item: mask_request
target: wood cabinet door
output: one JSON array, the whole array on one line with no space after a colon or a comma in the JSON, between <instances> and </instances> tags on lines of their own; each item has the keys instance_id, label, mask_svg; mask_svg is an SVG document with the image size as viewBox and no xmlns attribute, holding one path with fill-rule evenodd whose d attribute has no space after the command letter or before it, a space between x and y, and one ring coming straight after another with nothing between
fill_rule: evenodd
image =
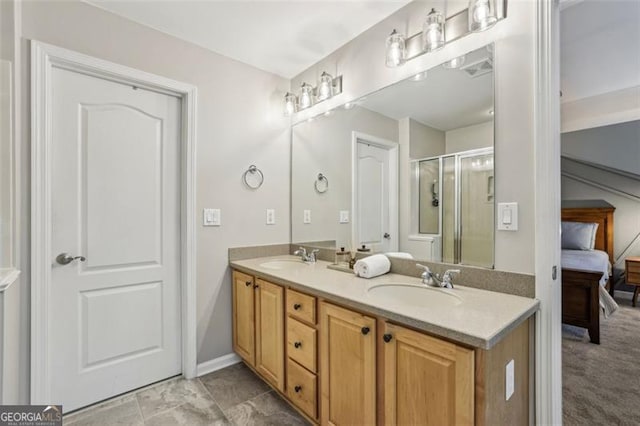
<instances>
[{"instance_id":1,"label":"wood cabinet door","mask_svg":"<svg viewBox=\"0 0 640 426\"><path fill-rule=\"evenodd\" d=\"M255 366L257 371L275 387L279 390L284 392L285 377L284 372L284 288L257 278L256 307L256 359Z\"/></svg>"},{"instance_id":2,"label":"wood cabinet door","mask_svg":"<svg viewBox=\"0 0 640 426\"><path fill-rule=\"evenodd\" d=\"M322 302L320 310L321 328L320 350L321 370L321 425L375 425L376 421L376 332L374 319L357 313Z\"/></svg>"},{"instance_id":3,"label":"wood cabinet door","mask_svg":"<svg viewBox=\"0 0 640 426\"><path fill-rule=\"evenodd\" d=\"M383 334L384 360L384 387L385 415L384 424L389 425L420 425L424 426L469 425L474 424L474 351L412 330L387 323Z\"/></svg>"},{"instance_id":4,"label":"wood cabinet door","mask_svg":"<svg viewBox=\"0 0 640 426\"><path fill-rule=\"evenodd\" d=\"M235 352L251 365L255 365L255 334L254 287L254 281L252 276L234 270L233 275L233 348Z\"/></svg>"}]
</instances>

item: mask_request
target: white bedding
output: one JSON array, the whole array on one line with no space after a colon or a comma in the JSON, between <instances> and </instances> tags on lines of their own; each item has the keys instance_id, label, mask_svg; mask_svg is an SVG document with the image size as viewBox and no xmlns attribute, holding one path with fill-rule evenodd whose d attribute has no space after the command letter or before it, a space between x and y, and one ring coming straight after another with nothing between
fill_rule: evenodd
<instances>
[{"instance_id":1,"label":"white bedding","mask_svg":"<svg viewBox=\"0 0 640 426\"><path fill-rule=\"evenodd\" d=\"M599 250L562 250L562 268L590 271L602 272L602 277L600 281L600 305L604 312L606 317L610 315L619 307L615 301L604 288L611 274L611 264L607 253Z\"/></svg>"}]
</instances>

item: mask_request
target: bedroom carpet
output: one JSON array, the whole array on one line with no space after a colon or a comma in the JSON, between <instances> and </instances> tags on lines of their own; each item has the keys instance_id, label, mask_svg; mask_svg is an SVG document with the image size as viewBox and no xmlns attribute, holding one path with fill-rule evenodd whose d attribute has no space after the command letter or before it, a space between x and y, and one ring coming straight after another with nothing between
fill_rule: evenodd
<instances>
[{"instance_id":1,"label":"bedroom carpet","mask_svg":"<svg viewBox=\"0 0 640 426\"><path fill-rule=\"evenodd\" d=\"M563 327L563 417L565 425L640 425L640 306L633 308L630 300L615 298L621 308L608 319L601 318L601 346L589 343L588 334L575 333Z\"/></svg>"}]
</instances>

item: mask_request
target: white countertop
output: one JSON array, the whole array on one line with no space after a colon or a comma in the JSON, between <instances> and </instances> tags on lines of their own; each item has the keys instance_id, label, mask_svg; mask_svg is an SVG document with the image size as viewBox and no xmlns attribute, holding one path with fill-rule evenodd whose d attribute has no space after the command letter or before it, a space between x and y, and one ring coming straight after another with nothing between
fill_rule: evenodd
<instances>
[{"instance_id":1,"label":"white countertop","mask_svg":"<svg viewBox=\"0 0 640 426\"><path fill-rule=\"evenodd\" d=\"M538 310L539 303L537 299L528 298L456 285L455 289L442 291L453 293L461 299L462 303L456 306L439 306L432 304L428 307L413 306L393 300L381 300L377 297L373 297L366 291L372 286L389 283L421 284L420 278L396 274L387 274L371 279L360 278L355 275L327 268L330 262L319 261L314 264L307 264L295 269L284 269L276 270L259 266L266 262L282 259L300 259L292 256L273 256L229 262L233 268L281 284L288 285L298 290L367 312L384 317L394 322L400 323L471 346L486 349L490 349L506 335Z\"/></svg>"}]
</instances>

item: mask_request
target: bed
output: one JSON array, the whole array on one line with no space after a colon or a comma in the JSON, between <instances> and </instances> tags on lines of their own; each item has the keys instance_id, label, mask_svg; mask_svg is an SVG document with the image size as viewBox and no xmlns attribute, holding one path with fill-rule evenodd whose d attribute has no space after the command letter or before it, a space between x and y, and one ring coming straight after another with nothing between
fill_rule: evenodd
<instances>
[{"instance_id":1,"label":"bed","mask_svg":"<svg viewBox=\"0 0 640 426\"><path fill-rule=\"evenodd\" d=\"M615 310L615 303L612 298L607 295L603 288L608 288L609 292L613 297L614 287L610 269L614 261L613 243L614 239L613 229L613 218L615 207L603 200L563 200L562 205L562 222L571 222L594 223L598 224L593 251L585 250L563 250L562 257L562 319L563 323L588 329L591 343L600 344L600 310L601 306L605 308L605 313L610 312L613 304Z\"/></svg>"}]
</instances>

